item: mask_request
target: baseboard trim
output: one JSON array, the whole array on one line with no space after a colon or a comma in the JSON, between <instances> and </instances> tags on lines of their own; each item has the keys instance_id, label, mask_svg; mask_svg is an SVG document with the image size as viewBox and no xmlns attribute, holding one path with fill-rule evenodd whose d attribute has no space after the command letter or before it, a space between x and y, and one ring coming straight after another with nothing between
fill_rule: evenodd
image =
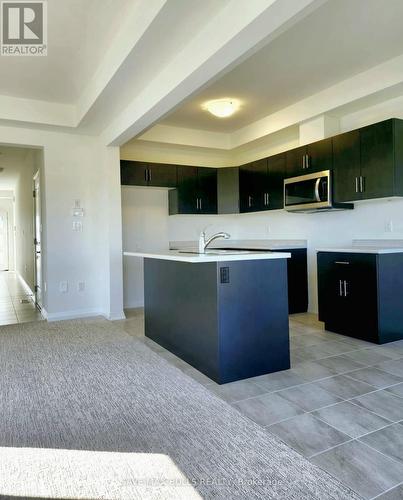
<instances>
[{"instance_id":1,"label":"baseboard trim","mask_svg":"<svg viewBox=\"0 0 403 500\"><path fill-rule=\"evenodd\" d=\"M86 310L79 310L67 311L55 313L46 313L46 318L49 322L66 320L84 318L92 317L97 316L105 316L103 312L97 309L90 309Z\"/></svg>"},{"instance_id":2,"label":"baseboard trim","mask_svg":"<svg viewBox=\"0 0 403 500\"><path fill-rule=\"evenodd\" d=\"M34 298L34 293L31 289L30 287L22 276L17 270L16 273L18 277L22 283L27 293L28 294L33 296Z\"/></svg>"},{"instance_id":3,"label":"baseboard trim","mask_svg":"<svg viewBox=\"0 0 403 500\"><path fill-rule=\"evenodd\" d=\"M107 314L103 314L105 318L111 321L123 320L126 319L126 316L123 310L119 312Z\"/></svg>"},{"instance_id":4,"label":"baseboard trim","mask_svg":"<svg viewBox=\"0 0 403 500\"><path fill-rule=\"evenodd\" d=\"M60 312L56 313L49 313L42 308L42 314L49 322L75 319L93 317L97 316L101 316L111 321L127 319L123 311L118 312L114 313L105 313L105 311L100 311L99 309L77 310Z\"/></svg>"}]
</instances>

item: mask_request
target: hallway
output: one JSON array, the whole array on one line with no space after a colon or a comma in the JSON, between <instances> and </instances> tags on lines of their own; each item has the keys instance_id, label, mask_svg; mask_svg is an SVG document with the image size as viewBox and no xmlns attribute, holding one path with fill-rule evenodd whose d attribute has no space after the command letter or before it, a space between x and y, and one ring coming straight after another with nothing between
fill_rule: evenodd
<instances>
[{"instance_id":1,"label":"hallway","mask_svg":"<svg viewBox=\"0 0 403 500\"><path fill-rule=\"evenodd\" d=\"M39 311L36 309L33 296L29 295L19 277L15 272L8 271L0 272L0 326L18 323L23 323L33 321L38 321L43 319Z\"/></svg>"}]
</instances>

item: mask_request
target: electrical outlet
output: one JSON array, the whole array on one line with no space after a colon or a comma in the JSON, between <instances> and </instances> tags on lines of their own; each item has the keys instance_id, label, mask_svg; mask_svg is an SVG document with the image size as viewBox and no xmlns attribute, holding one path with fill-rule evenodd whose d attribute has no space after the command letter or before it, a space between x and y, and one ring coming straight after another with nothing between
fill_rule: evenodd
<instances>
[{"instance_id":1,"label":"electrical outlet","mask_svg":"<svg viewBox=\"0 0 403 500\"><path fill-rule=\"evenodd\" d=\"M66 281L61 281L59 284L59 289L60 293L67 293L68 291L68 282Z\"/></svg>"},{"instance_id":2,"label":"electrical outlet","mask_svg":"<svg viewBox=\"0 0 403 500\"><path fill-rule=\"evenodd\" d=\"M84 281L80 281L79 283L78 281L78 292L84 292L85 290L85 283Z\"/></svg>"}]
</instances>

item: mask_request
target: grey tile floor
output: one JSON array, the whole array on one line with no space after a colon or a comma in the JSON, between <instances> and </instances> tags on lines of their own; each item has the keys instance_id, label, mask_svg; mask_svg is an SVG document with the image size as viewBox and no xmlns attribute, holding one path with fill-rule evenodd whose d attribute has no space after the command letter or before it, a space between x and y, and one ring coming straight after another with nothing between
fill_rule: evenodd
<instances>
[{"instance_id":1,"label":"grey tile floor","mask_svg":"<svg viewBox=\"0 0 403 500\"><path fill-rule=\"evenodd\" d=\"M186 363L145 337L143 310L127 310L127 319L118 323L127 332L140 338L160 355L270 432L367 499L392 500L403 500L403 341L380 346L326 331L313 314L290 315L290 329L292 369L220 386Z\"/></svg>"},{"instance_id":2,"label":"grey tile floor","mask_svg":"<svg viewBox=\"0 0 403 500\"><path fill-rule=\"evenodd\" d=\"M18 277L16 273L9 271L0 272L0 325L6 325L41 320L43 319L41 315L37 310L33 301L33 297L28 294L21 281Z\"/></svg>"}]
</instances>

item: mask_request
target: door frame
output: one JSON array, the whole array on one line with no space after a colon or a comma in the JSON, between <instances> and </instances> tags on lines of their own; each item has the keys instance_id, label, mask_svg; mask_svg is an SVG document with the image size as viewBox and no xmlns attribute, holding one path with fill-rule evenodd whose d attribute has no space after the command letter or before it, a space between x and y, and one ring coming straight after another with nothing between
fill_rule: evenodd
<instances>
[{"instance_id":1,"label":"door frame","mask_svg":"<svg viewBox=\"0 0 403 500\"><path fill-rule=\"evenodd\" d=\"M33 188L32 192L33 196L33 243L34 265L34 287L35 305L40 311L43 307L42 296L42 284L43 280L42 275L42 261L43 257L42 238L42 209L41 186L41 180L40 171L38 170L33 176ZM36 238L37 230L37 205L36 198L39 197L39 232L41 236L39 245ZM39 279L38 283L37 258L38 246L41 257L41 271Z\"/></svg>"},{"instance_id":2,"label":"door frame","mask_svg":"<svg viewBox=\"0 0 403 500\"><path fill-rule=\"evenodd\" d=\"M9 222L8 211L4 209L5 210L1 209L0 212L3 212L5 216L5 222L6 226L5 231L5 248L6 264L7 264L5 269L0 269L0 271L8 271L10 268L10 258L9 243L10 245L9 238Z\"/></svg>"}]
</instances>

